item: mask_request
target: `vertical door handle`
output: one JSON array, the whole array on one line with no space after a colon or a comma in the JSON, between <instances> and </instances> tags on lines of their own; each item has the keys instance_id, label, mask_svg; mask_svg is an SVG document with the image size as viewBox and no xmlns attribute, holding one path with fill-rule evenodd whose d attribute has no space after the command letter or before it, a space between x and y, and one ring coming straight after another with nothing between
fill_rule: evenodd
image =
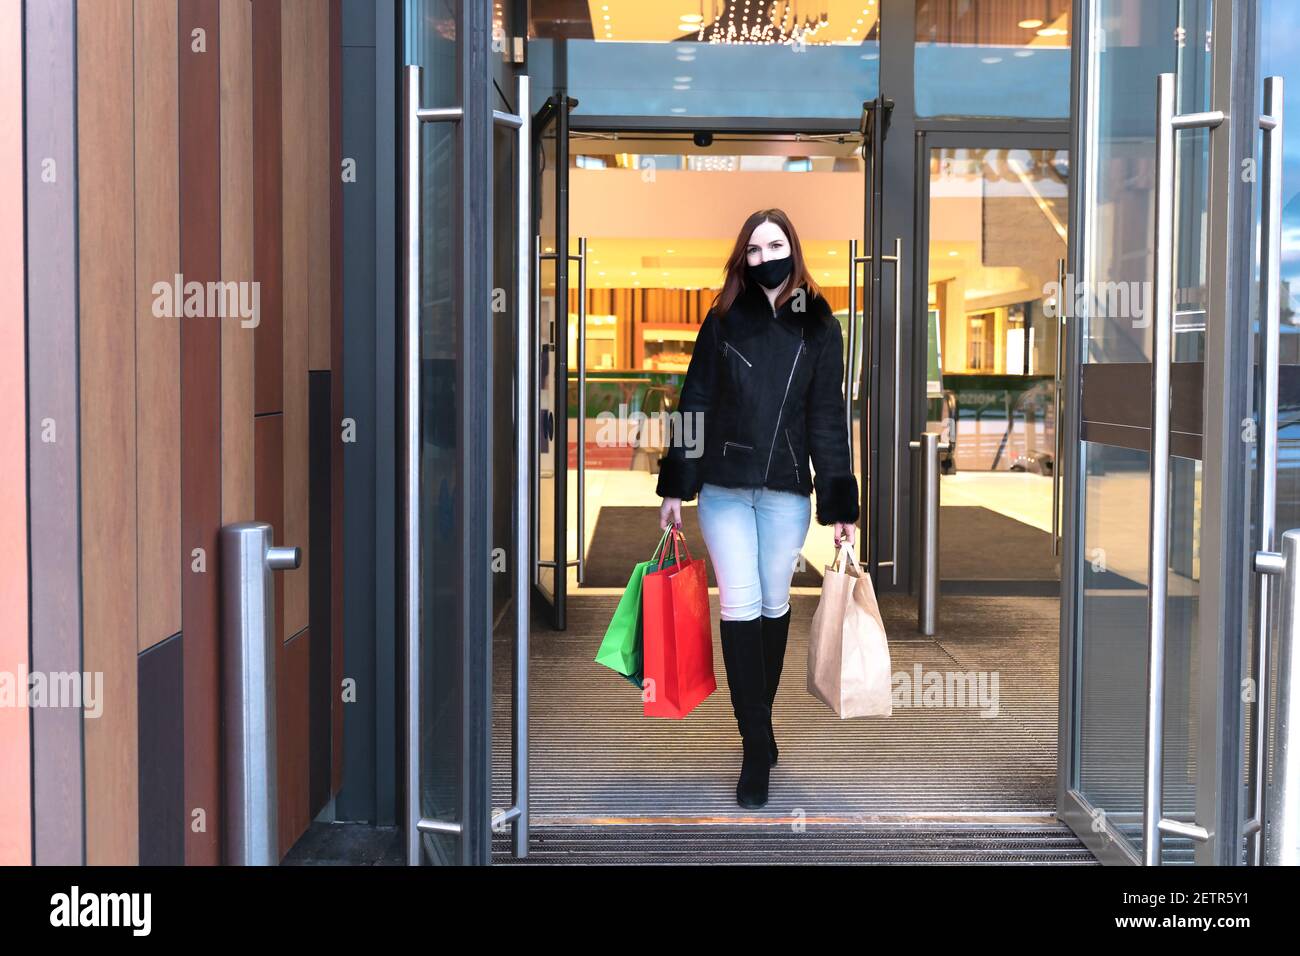
<instances>
[{"instance_id":1,"label":"vertical door handle","mask_svg":"<svg viewBox=\"0 0 1300 956\"><path fill-rule=\"evenodd\" d=\"M846 426L848 430L850 453L853 447L852 436L852 404L857 395L857 388L862 366L861 354L867 331L866 323L858 321L859 301L857 278L858 265L869 265L873 260L873 255L858 255L859 242L855 239L849 241L849 315L847 359L845 371L844 388Z\"/></svg>"},{"instance_id":2,"label":"vertical door handle","mask_svg":"<svg viewBox=\"0 0 1300 956\"><path fill-rule=\"evenodd\" d=\"M515 402L515 494L516 512L515 535L516 563L515 586L516 620L512 725L512 806L507 812L513 826L513 852L518 859L527 856L529 829L529 692L529 664L531 609L530 575L524 573L522 562L528 560L534 574L537 566L531 561L533 473L533 457L536 444L531 439L535 423L531 409L534 393L532 383L533 344L532 329L534 277L529 276L528 264L536 262L530 252L532 236L532 141L529 75L517 76L516 108L518 112L515 257L517 274Z\"/></svg>"},{"instance_id":3,"label":"vertical door handle","mask_svg":"<svg viewBox=\"0 0 1300 956\"><path fill-rule=\"evenodd\" d=\"M901 238L897 236L894 241L894 254L880 256L881 262L891 263L895 266L894 285L893 387L893 452L891 494L891 571L892 583L896 585L898 581L898 563L899 489L900 461L902 457L901 426L901 371L900 367L902 323L901 294L902 273Z\"/></svg>"},{"instance_id":4,"label":"vertical door handle","mask_svg":"<svg viewBox=\"0 0 1300 956\"><path fill-rule=\"evenodd\" d=\"M1263 133L1260 290L1261 318L1259 363L1261 378L1257 468L1259 512L1259 553L1270 553L1274 551L1276 531L1276 476L1278 464L1278 394L1279 372L1284 85L1282 76L1271 76L1264 79L1263 102L1264 115L1258 121ZM1248 861L1255 866L1262 862L1265 823L1264 782L1268 738L1270 614L1271 577L1256 558L1254 569L1257 573L1254 666L1255 703L1253 715L1251 817L1244 826L1248 841Z\"/></svg>"},{"instance_id":5,"label":"vertical door handle","mask_svg":"<svg viewBox=\"0 0 1300 956\"><path fill-rule=\"evenodd\" d=\"M532 444L529 468L530 478L530 554L532 583L540 588L540 530L533 525L540 514L540 486L541 470L538 458L542 425L540 415L541 405L539 400L541 357L543 349L540 309L541 297L541 271L543 258L540 234L534 234L532 256L532 296L530 304L530 317L529 340L536 348L530 348L530 369L529 424L525 430ZM530 166L532 154L530 149Z\"/></svg>"},{"instance_id":6,"label":"vertical door handle","mask_svg":"<svg viewBox=\"0 0 1300 956\"><path fill-rule=\"evenodd\" d=\"M1162 817L1165 642L1166 605L1168 593L1170 396L1169 392L1172 358L1174 230L1174 150L1177 129L1214 128L1222 123L1224 116L1220 111L1178 115L1175 111L1175 73L1162 73L1157 78L1156 161L1156 204L1153 273L1154 303L1152 330L1152 410L1149 503L1149 572L1147 701L1143 825L1143 853L1145 865L1161 865L1162 833L1170 833L1206 842L1210 835L1204 828Z\"/></svg>"},{"instance_id":7,"label":"vertical door handle","mask_svg":"<svg viewBox=\"0 0 1300 956\"><path fill-rule=\"evenodd\" d=\"M1053 460L1052 537L1053 556L1059 556L1061 535L1060 526L1060 500L1062 476L1061 463L1063 448L1061 413L1062 409L1061 389L1063 377L1064 336L1066 332L1065 312L1066 259L1058 259L1056 309L1057 325L1053 403L1054 453Z\"/></svg>"},{"instance_id":8,"label":"vertical door handle","mask_svg":"<svg viewBox=\"0 0 1300 956\"><path fill-rule=\"evenodd\" d=\"M578 330L577 335L578 357L578 389L577 492L577 577L579 585L585 583L585 439L586 417L586 293L587 237L578 237L578 254L569 256L569 260L578 262Z\"/></svg>"}]
</instances>

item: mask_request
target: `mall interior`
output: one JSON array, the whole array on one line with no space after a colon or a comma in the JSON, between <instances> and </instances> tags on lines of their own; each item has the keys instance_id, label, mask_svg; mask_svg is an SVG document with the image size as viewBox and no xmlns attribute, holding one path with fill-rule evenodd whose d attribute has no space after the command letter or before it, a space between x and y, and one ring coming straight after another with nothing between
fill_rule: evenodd
<instances>
[{"instance_id":1,"label":"mall interior","mask_svg":"<svg viewBox=\"0 0 1300 956\"><path fill-rule=\"evenodd\" d=\"M1300 852L1300 792L1284 787L1292 574L1282 533L1300 525L1300 495L1286 463L1300 413L1300 346L1288 286L1300 274L1300 117L1284 106L1300 13L1280 0L25 0L0 12L4 187L5 354L0 390L28 415L3 429L0 672L80 675L103 699L0 709L0 863L238 864L257 774L236 775L230 715L247 707L230 669L249 594L228 568L231 525L265 521L275 544L299 548L298 565L268 575L272 733L242 744L269 767L268 863L441 864L748 862L1261 865ZM740 743L716 646L718 689L683 720L648 718L629 680L593 660L633 569L659 542L658 466L691 357L741 222L757 208L784 209L843 334L844 404L861 502L857 552L879 598L896 684L892 716L843 720L805 689L808 632L835 548L831 529L812 521L793 576L791 636L772 719L781 752L762 811L736 806ZM189 281L255 293L256 313L190 306ZM694 502L684 503L685 543L707 560Z\"/></svg>"}]
</instances>

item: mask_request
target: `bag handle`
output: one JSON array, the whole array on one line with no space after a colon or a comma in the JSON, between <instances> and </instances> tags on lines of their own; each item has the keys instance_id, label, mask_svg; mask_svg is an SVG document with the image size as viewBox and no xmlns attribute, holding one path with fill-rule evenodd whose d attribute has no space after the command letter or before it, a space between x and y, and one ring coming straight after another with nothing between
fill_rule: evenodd
<instances>
[{"instance_id":1,"label":"bag handle","mask_svg":"<svg viewBox=\"0 0 1300 956\"><path fill-rule=\"evenodd\" d=\"M838 573L844 573L845 569L845 560L848 559L857 570L862 571L861 566L857 558L855 550L851 542L845 541L838 546L835 570Z\"/></svg>"},{"instance_id":2,"label":"bag handle","mask_svg":"<svg viewBox=\"0 0 1300 956\"><path fill-rule=\"evenodd\" d=\"M650 559L653 563L658 560L661 552L672 531L672 527L671 523L663 532L659 541L654 550Z\"/></svg>"},{"instance_id":3,"label":"bag handle","mask_svg":"<svg viewBox=\"0 0 1300 956\"><path fill-rule=\"evenodd\" d=\"M680 550L685 550L687 563L693 560L686 545L684 534L678 526L674 525L669 529L672 533L673 547L673 554L676 565L679 567L683 566L681 558ZM657 570L662 569L664 560L667 556L666 548L663 554L660 558Z\"/></svg>"}]
</instances>

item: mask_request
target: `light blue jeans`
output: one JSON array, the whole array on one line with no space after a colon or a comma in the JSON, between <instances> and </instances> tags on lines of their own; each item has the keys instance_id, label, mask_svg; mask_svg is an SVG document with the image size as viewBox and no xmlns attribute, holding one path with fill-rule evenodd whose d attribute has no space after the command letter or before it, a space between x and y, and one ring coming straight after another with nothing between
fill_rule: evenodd
<instances>
[{"instance_id":1,"label":"light blue jeans","mask_svg":"<svg viewBox=\"0 0 1300 956\"><path fill-rule=\"evenodd\" d=\"M723 620L750 620L759 616L780 617L789 609L789 593L795 565L806 538L811 518L811 497L788 491L760 487L730 488L704 482L697 495L697 515L719 588L721 616Z\"/></svg>"}]
</instances>

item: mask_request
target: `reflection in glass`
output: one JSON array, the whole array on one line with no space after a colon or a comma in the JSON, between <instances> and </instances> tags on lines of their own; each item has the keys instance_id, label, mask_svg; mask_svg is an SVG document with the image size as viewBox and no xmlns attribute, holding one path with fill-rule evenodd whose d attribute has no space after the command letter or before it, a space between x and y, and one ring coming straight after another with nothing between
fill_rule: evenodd
<instances>
[{"instance_id":1,"label":"reflection in glass","mask_svg":"<svg viewBox=\"0 0 1300 956\"><path fill-rule=\"evenodd\" d=\"M916 0L915 92L917 116L1011 116L1029 118L1065 118L1069 116L1070 62L1070 0L1046 0L1034 3L1013 3L1006 0Z\"/></svg>"}]
</instances>

